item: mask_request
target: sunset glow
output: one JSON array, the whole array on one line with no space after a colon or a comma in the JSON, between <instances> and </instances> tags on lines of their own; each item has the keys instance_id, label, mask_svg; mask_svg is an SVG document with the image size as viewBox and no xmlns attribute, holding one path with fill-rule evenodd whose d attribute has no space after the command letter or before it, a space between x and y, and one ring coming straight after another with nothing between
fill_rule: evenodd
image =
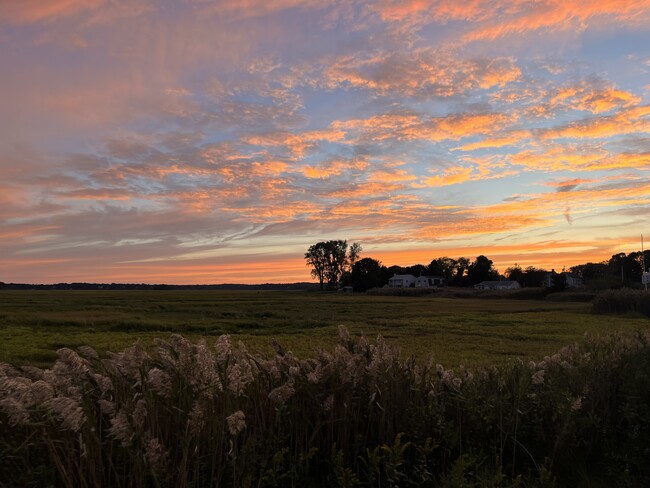
<instances>
[{"instance_id":1,"label":"sunset glow","mask_svg":"<svg viewBox=\"0 0 650 488\"><path fill-rule=\"evenodd\" d=\"M558 0L522 1L390 0L356 1L334 0L2 0L0 8L0 281L9 283L108 282L191 284L312 281L302 255L311 244L332 238L363 244L362 257L374 257L386 265L428 264L433 258L487 255L501 272L516 263L559 269L640 249L640 233L650 234L650 0Z\"/></svg>"}]
</instances>

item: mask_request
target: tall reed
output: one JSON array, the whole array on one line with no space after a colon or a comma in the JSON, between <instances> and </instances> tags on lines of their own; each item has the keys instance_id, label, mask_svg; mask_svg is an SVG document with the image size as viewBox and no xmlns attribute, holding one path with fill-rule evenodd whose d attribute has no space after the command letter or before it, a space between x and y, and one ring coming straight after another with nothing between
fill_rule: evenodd
<instances>
[{"instance_id":1,"label":"tall reed","mask_svg":"<svg viewBox=\"0 0 650 488\"><path fill-rule=\"evenodd\" d=\"M242 343L234 344L228 336L221 336L211 348L204 340L195 344L177 335L168 343L160 340L150 353L139 345L102 359L90 347L58 350L59 358L49 370L0 364L0 486L182 486L518 486L524 482L541 486L570 486L583 482L649 484L650 476L646 450L650 443L650 349L645 334L586 339L540 361L527 364L516 361L505 367L450 370L432 360L422 364L410 358L400 360L399 351L379 337L372 343L365 337L354 338L341 326L339 346L332 352L318 350L312 358L300 359L278 345L272 358L249 354Z\"/></svg>"}]
</instances>

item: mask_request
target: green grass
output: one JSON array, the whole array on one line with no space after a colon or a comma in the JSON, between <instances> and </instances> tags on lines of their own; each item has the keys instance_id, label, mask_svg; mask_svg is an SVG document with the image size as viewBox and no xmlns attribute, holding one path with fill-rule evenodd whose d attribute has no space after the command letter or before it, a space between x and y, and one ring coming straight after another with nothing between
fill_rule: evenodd
<instances>
[{"instance_id":1,"label":"green grass","mask_svg":"<svg viewBox=\"0 0 650 488\"><path fill-rule=\"evenodd\" d=\"M510 358L538 359L582 337L587 332L597 334L648 327L649 322L646 318L598 315L591 314L591 304L566 302L440 298L435 296L403 297L286 292L229 291L0 291L0 361L44 366L55 360L57 348L90 345L102 352L121 350L139 340L149 346L156 337L168 339L173 332L195 340L205 336L210 341L222 334L231 334L235 340L241 339L251 351L264 353L271 352L270 340L274 338L285 348L300 356L310 356L317 347L331 349L337 342L337 325L344 324L353 334L363 333L371 337L382 334L389 343L399 344L403 356L414 355L422 359L432 352L436 361L448 366L502 363Z\"/></svg>"}]
</instances>

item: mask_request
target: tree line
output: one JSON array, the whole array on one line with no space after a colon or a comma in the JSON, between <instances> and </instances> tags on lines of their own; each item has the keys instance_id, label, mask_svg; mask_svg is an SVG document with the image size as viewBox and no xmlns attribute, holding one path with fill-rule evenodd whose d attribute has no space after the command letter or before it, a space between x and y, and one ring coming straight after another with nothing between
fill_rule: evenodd
<instances>
[{"instance_id":1,"label":"tree line","mask_svg":"<svg viewBox=\"0 0 650 488\"><path fill-rule=\"evenodd\" d=\"M311 275L318 280L321 289L337 289L343 286L352 286L355 291L361 292L388 284L388 280L396 274L410 274L416 276L441 276L447 286L468 287L485 281L506 279L516 281L523 287L542 287L547 281L547 276L551 275L551 285L559 291L566 286L565 274L542 268L530 266L524 268L516 264L506 269L501 275L487 256L481 254L473 260L466 257L453 258L443 257L434 258L428 265L420 264L409 266L385 266L379 260L368 257L360 258L362 247L358 242L348 246L347 240L331 240L317 243L309 247L304 256L307 265L311 267ZM571 267L569 271L579 276L586 286L598 289L615 288L623 286L636 286L640 284L643 271L643 256L641 252L633 252L628 254L620 253L613 255L609 260L596 263L591 262ZM650 251L645 251L646 268L650 263Z\"/></svg>"}]
</instances>

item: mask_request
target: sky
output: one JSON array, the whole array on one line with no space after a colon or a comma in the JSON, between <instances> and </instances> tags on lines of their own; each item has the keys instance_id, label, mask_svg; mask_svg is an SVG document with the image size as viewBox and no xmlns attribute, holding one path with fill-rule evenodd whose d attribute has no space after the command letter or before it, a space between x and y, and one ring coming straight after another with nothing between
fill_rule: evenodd
<instances>
[{"instance_id":1,"label":"sky","mask_svg":"<svg viewBox=\"0 0 650 488\"><path fill-rule=\"evenodd\" d=\"M363 245L362 257L372 257L387 265L428 264L433 258L487 255L501 272L515 264L559 269L640 249L640 234L650 235L650 0L373 0L0 0L0 282L262 283L312 281L302 255L312 243L340 238Z\"/></svg>"}]
</instances>

